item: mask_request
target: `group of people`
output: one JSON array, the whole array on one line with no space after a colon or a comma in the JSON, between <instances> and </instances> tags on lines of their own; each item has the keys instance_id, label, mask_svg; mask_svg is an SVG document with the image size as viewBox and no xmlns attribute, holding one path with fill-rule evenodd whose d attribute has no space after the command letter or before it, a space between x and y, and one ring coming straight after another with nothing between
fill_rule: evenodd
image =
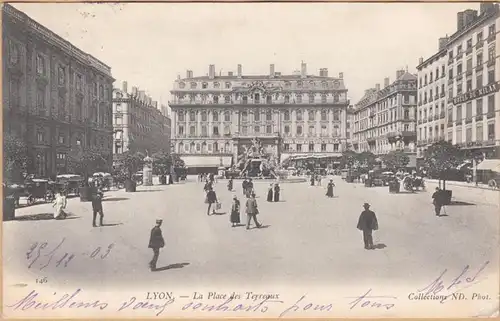
<instances>
[{"instance_id":1,"label":"group of people","mask_svg":"<svg viewBox=\"0 0 500 321\"><path fill-rule=\"evenodd\" d=\"M315 186L316 181L317 183L318 184L316 185L321 186L322 177L321 175L313 174L315 173L311 174L310 181L310 186Z\"/></svg>"},{"instance_id":2,"label":"group of people","mask_svg":"<svg viewBox=\"0 0 500 321\"><path fill-rule=\"evenodd\" d=\"M279 202L280 200L280 188L279 183L271 184L273 183L271 183L268 189L267 200L269 202Z\"/></svg>"}]
</instances>

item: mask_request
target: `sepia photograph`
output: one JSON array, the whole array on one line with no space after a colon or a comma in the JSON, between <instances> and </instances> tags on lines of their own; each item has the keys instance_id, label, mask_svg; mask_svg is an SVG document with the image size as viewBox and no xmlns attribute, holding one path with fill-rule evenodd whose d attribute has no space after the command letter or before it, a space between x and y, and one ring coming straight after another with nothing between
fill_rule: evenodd
<instances>
[{"instance_id":1,"label":"sepia photograph","mask_svg":"<svg viewBox=\"0 0 500 321\"><path fill-rule=\"evenodd\" d=\"M499 317L500 152L500 38L500 5L493 2L457 3L103 3L14 3L2 4L3 204L2 241L2 317L7 318L259 318Z\"/></svg>"}]
</instances>

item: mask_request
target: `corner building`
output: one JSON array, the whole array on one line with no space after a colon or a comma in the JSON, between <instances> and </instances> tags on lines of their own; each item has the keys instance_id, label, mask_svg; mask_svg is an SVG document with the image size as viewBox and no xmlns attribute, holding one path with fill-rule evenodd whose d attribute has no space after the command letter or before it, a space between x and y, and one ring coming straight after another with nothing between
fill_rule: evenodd
<instances>
[{"instance_id":1,"label":"corner building","mask_svg":"<svg viewBox=\"0 0 500 321\"><path fill-rule=\"evenodd\" d=\"M32 166L27 171L42 177L47 177L67 173L67 156L70 151L83 151L90 148L100 150L110 166L112 162L112 84L114 80L111 74L111 68L92 56L84 52L10 5L6 4L2 7L3 21L2 53L3 75L3 132L18 137L27 144Z\"/></svg>"},{"instance_id":2,"label":"corner building","mask_svg":"<svg viewBox=\"0 0 500 321\"><path fill-rule=\"evenodd\" d=\"M430 127L425 125L426 120L425 111L429 108L426 84L426 76L431 77L425 62L419 65L419 94L419 122L421 122L422 136L419 138L429 144L429 137L433 141L444 139L464 149L481 151L487 158L499 158L500 132L500 115L499 111L500 101L500 80L498 57L497 53L499 44L497 27L500 23L500 11L498 5L493 3L481 3L479 13L475 10L466 10L457 14L457 31L447 39L446 44L434 57L439 56L440 62L445 51L446 79L446 97L444 101L446 106L445 125L444 136L441 123L431 126L435 128L430 132ZM436 125L438 125L439 133L436 138ZM442 110L439 110L441 120Z\"/></svg>"},{"instance_id":3,"label":"corner building","mask_svg":"<svg viewBox=\"0 0 500 321\"><path fill-rule=\"evenodd\" d=\"M209 65L209 72L207 76L195 77L189 69L185 78L176 80L172 92L173 100L169 102L172 112L172 135L175 152L179 153L188 167L203 170L208 168L227 167L237 163L238 156L251 146L253 138L259 139L266 151L279 160L298 155L318 155L339 156L346 147L346 136L347 110L349 103L342 73L337 77L329 77L327 68L320 69L319 76L307 74L307 64L302 63L301 70L287 76L275 71L274 65L270 65L269 75L243 75L242 66L238 65L237 73L230 72L226 75L215 75L215 65Z\"/></svg>"},{"instance_id":4,"label":"corner building","mask_svg":"<svg viewBox=\"0 0 500 321\"><path fill-rule=\"evenodd\" d=\"M416 151L416 129L417 79L416 75L411 74L404 70L398 70L396 73L396 80L391 84L389 78L384 78L384 88L381 89L380 84L376 84L375 88L366 89L364 95L358 103L354 105L353 116L354 123L352 145L354 150L360 152L365 151L369 151L377 155L389 153L391 151L400 150L413 155ZM415 157L412 157L412 164Z\"/></svg>"}]
</instances>

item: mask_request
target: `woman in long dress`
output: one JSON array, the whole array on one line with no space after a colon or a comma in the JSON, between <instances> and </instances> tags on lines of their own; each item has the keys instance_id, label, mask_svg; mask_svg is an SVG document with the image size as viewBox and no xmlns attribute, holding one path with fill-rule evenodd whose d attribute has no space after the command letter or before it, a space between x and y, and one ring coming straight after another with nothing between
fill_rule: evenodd
<instances>
[{"instance_id":1,"label":"woman in long dress","mask_svg":"<svg viewBox=\"0 0 500 321\"><path fill-rule=\"evenodd\" d=\"M268 202L272 202L273 200L273 184L271 183L268 189L267 200Z\"/></svg>"},{"instance_id":2,"label":"woman in long dress","mask_svg":"<svg viewBox=\"0 0 500 321\"><path fill-rule=\"evenodd\" d=\"M66 218L67 214L64 211L65 208L67 204L67 200L66 197L63 192L59 191L56 194L55 199L53 205L53 207L55 207L54 215L54 219L62 219Z\"/></svg>"},{"instance_id":3,"label":"woman in long dress","mask_svg":"<svg viewBox=\"0 0 500 321\"><path fill-rule=\"evenodd\" d=\"M237 226L235 225L240 223L240 202L237 197L235 194L233 197L233 201L232 206L230 220L232 224L232 228L233 227Z\"/></svg>"},{"instance_id":4,"label":"woman in long dress","mask_svg":"<svg viewBox=\"0 0 500 321\"><path fill-rule=\"evenodd\" d=\"M233 178L230 178L228 182L227 188L228 186L228 191L232 191L233 189Z\"/></svg>"},{"instance_id":5,"label":"woman in long dress","mask_svg":"<svg viewBox=\"0 0 500 321\"><path fill-rule=\"evenodd\" d=\"M333 182L333 180L329 180L331 181L328 183L326 196L329 196L327 197L332 198L333 196L333 188L335 185Z\"/></svg>"},{"instance_id":6,"label":"woman in long dress","mask_svg":"<svg viewBox=\"0 0 500 321\"><path fill-rule=\"evenodd\" d=\"M280 196L280 188L278 183L276 183L274 187L274 202L279 202Z\"/></svg>"}]
</instances>

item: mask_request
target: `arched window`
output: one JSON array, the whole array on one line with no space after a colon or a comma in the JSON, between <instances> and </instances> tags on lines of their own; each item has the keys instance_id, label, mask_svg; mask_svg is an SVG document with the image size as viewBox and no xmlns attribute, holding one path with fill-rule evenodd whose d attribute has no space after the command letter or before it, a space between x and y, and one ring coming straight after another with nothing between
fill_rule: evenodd
<instances>
[{"instance_id":1,"label":"arched window","mask_svg":"<svg viewBox=\"0 0 500 321\"><path fill-rule=\"evenodd\" d=\"M231 99L229 98L231 97L227 95L224 97L225 101L226 104L230 103Z\"/></svg>"},{"instance_id":2,"label":"arched window","mask_svg":"<svg viewBox=\"0 0 500 321\"><path fill-rule=\"evenodd\" d=\"M266 110L266 119L267 121L271 121L272 119L272 113L269 109L267 112Z\"/></svg>"},{"instance_id":3,"label":"arched window","mask_svg":"<svg viewBox=\"0 0 500 321\"><path fill-rule=\"evenodd\" d=\"M266 103L268 104L272 104L272 95L267 95L266 98Z\"/></svg>"},{"instance_id":4,"label":"arched window","mask_svg":"<svg viewBox=\"0 0 500 321\"><path fill-rule=\"evenodd\" d=\"M219 97L216 95L214 95L213 98L213 102L214 104L218 104L219 102Z\"/></svg>"},{"instance_id":5,"label":"arched window","mask_svg":"<svg viewBox=\"0 0 500 321\"><path fill-rule=\"evenodd\" d=\"M206 111L202 111L201 115L202 119L202 121L207 121L207 113Z\"/></svg>"},{"instance_id":6,"label":"arched window","mask_svg":"<svg viewBox=\"0 0 500 321\"><path fill-rule=\"evenodd\" d=\"M184 112L183 111L179 111L178 114L178 120L181 121L185 121L184 114Z\"/></svg>"},{"instance_id":7,"label":"arched window","mask_svg":"<svg viewBox=\"0 0 500 321\"><path fill-rule=\"evenodd\" d=\"M212 117L213 121L219 121L219 116L218 111L213 111L212 113Z\"/></svg>"},{"instance_id":8,"label":"arched window","mask_svg":"<svg viewBox=\"0 0 500 321\"><path fill-rule=\"evenodd\" d=\"M297 110L296 113L296 118L298 121L302 121L303 119L302 111L301 110Z\"/></svg>"},{"instance_id":9,"label":"arched window","mask_svg":"<svg viewBox=\"0 0 500 321\"><path fill-rule=\"evenodd\" d=\"M224 114L224 120L227 121L231 121L231 115L229 111L225 111Z\"/></svg>"},{"instance_id":10,"label":"arched window","mask_svg":"<svg viewBox=\"0 0 500 321\"><path fill-rule=\"evenodd\" d=\"M196 119L196 115L194 111L192 111L189 113L190 117L190 121L195 121Z\"/></svg>"},{"instance_id":11,"label":"arched window","mask_svg":"<svg viewBox=\"0 0 500 321\"><path fill-rule=\"evenodd\" d=\"M181 141L178 146L178 153L182 153L184 149L184 145Z\"/></svg>"},{"instance_id":12,"label":"arched window","mask_svg":"<svg viewBox=\"0 0 500 321\"><path fill-rule=\"evenodd\" d=\"M194 89L195 89L197 85L196 82L191 82L191 88Z\"/></svg>"},{"instance_id":13,"label":"arched window","mask_svg":"<svg viewBox=\"0 0 500 321\"><path fill-rule=\"evenodd\" d=\"M286 103L290 103L290 96L289 95L285 95L284 98L284 102Z\"/></svg>"},{"instance_id":14,"label":"arched window","mask_svg":"<svg viewBox=\"0 0 500 321\"><path fill-rule=\"evenodd\" d=\"M298 125L300 126L297 126L297 135L302 135L302 126Z\"/></svg>"},{"instance_id":15,"label":"arched window","mask_svg":"<svg viewBox=\"0 0 500 321\"><path fill-rule=\"evenodd\" d=\"M323 121L327 121L327 112L324 110L322 110L321 113L321 120Z\"/></svg>"},{"instance_id":16,"label":"arched window","mask_svg":"<svg viewBox=\"0 0 500 321\"><path fill-rule=\"evenodd\" d=\"M289 111L285 111L284 114L284 119L285 121L289 121L290 119L290 113Z\"/></svg>"},{"instance_id":17,"label":"arched window","mask_svg":"<svg viewBox=\"0 0 500 321\"><path fill-rule=\"evenodd\" d=\"M322 103L326 103L327 101L327 95L325 94L324 93L321 97L321 101Z\"/></svg>"}]
</instances>

